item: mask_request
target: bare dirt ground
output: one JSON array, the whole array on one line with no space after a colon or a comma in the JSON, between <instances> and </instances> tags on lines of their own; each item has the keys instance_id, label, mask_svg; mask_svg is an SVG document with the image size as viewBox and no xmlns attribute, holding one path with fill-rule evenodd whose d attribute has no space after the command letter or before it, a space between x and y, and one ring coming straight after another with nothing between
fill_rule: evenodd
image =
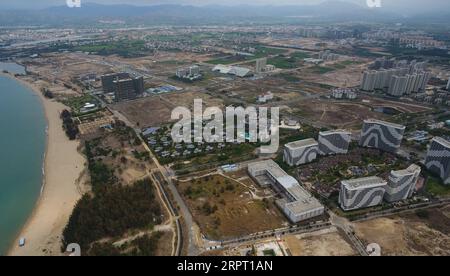
<instances>
[{"instance_id":1,"label":"bare dirt ground","mask_svg":"<svg viewBox=\"0 0 450 276\"><path fill-rule=\"evenodd\" d=\"M159 126L171 122L171 113L174 108L179 106L188 108L192 110L193 109L194 99L203 99L204 107L213 106L223 107L223 102L219 99L215 99L206 94L197 92L184 92L158 96L154 96L132 101L118 103L112 106L112 108L122 113L132 122L137 123L142 127L147 126Z\"/></svg>"},{"instance_id":2,"label":"bare dirt ground","mask_svg":"<svg viewBox=\"0 0 450 276\"><path fill-rule=\"evenodd\" d=\"M384 114L372 111L370 107L359 102L347 102L349 103L341 102L334 102L322 100L309 100L308 102L304 102L289 104L292 113L297 114L310 120L337 127L343 127L351 129L359 127L363 120L368 118L387 119L388 117Z\"/></svg>"},{"instance_id":3,"label":"bare dirt ground","mask_svg":"<svg viewBox=\"0 0 450 276\"><path fill-rule=\"evenodd\" d=\"M382 251L382 255L450 255L450 218L449 214L450 206L439 209L433 209L425 211L420 217L416 214L412 214L382 218L355 224L355 231L358 237L368 243L378 243L381 247Z\"/></svg>"},{"instance_id":4,"label":"bare dirt ground","mask_svg":"<svg viewBox=\"0 0 450 276\"><path fill-rule=\"evenodd\" d=\"M336 87L354 87L360 85L362 77L362 73L367 69L368 62L364 62L362 63L358 63L346 66L344 69L340 69L336 70L323 74L313 74L306 70L302 70L300 77L305 80L324 84ZM334 64L338 64L341 62L332 62L334 63L324 64L320 66L333 68Z\"/></svg>"},{"instance_id":5,"label":"bare dirt ground","mask_svg":"<svg viewBox=\"0 0 450 276\"><path fill-rule=\"evenodd\" d=\"M213 240L231 238L271 229L282 227L285 222L285 218L271 201L266 203L259 199L254 199L248 188L238 182L232 181L219 175L215 175L186 182L179 182L178 188L192 213L195 220L201 228L203 234L208 238Z\"/></svg>"},{"instance_id":6,"label":"bare dirt ground","mask_svg":"<svg viewBox=\"0 0 450 276\"><path fill-rule=\"evenodd\" d=\"M300 235L292 236L286 236L284 240L287 247L293 256L349 256L356 255L356 253L352 247L341 235L336 229L327 229L321 231Z\"/></svg>"},{"instance_id":7,"label":"bare dirt ground","mask_svg":"<svg viewBox=\"0 0 450 276\"><path fill-rule=\"evenodd\" d=\"M171 256L172 250L172 245L173 233L170 231L166 231L164 232L160 232L162 235L159 240L155 254L155 256Z\"/></svg>"}]
</instances>

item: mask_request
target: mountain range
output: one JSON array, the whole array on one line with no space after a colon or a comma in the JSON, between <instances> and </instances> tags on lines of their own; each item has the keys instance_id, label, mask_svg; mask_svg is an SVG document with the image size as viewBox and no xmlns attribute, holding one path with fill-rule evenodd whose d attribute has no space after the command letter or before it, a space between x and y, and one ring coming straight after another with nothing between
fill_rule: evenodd
<instances>
[{"instance_id":1,"label":"mountain range","mask_svg":"<svg viewBox=\"0 0 450 276\"><path fill-rule=\"evenodd\" d=\"M315 5L281 6L253 6L249 5L229 6L212 5L206 6L177 5L175 4L167 5L137 6L120 4L116 5L106 5L91 3L83 3L82 8L70 8L66 6L59 6L38 10L18 10L0 11L0 25L8 26L27 25L91 25L103 19L122 20L132 25L141 24L167 24L180 25L246 23L252 22L257 23L290 23L297 22L301 23L362 21L367 22L395 22L414 19L397 14L384 9L372 9L348 2L334 1L330 1ZM440 16L423 14L414 18L426 21L448 22L450 12L442 12Z\"/></svg>"}]
</instances>

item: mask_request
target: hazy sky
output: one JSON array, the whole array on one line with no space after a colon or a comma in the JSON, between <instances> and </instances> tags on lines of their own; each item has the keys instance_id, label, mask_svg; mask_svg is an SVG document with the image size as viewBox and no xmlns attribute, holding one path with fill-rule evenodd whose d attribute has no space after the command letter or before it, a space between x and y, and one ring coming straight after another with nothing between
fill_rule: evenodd
<instances>
[{"instance_id":1,"label":"hazy sky","mask_svg":"<svg viewBox=\"0 0 450 276\"><path fill-rule=\"evenodd\" d=\"M290 5L313 4L324 2L326 0L244 0L246 1L238 0L81 0L81 2L92 2L106 4L112 4L125 3L139 5L145 5L171 3L201 5L219 4L224 5L238 5L243 3L247 4L268 5ZM380 0L384 9L396 12L415 12L430 11L434 10L439 11L450 11L450 0ZM42 8L50 6L55 6L64 5L67 0L0 0L0 8ZM366 0L340 0L343 1L357 3L361 5L366 5Z\"/></svg>"}]
</instances>

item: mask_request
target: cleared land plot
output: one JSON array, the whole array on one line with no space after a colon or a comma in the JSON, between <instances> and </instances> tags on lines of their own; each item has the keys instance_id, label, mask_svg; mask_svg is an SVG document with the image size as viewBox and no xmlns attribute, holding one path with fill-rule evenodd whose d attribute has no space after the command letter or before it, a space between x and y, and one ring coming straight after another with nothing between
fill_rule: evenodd
<instances>
[{"instance_id":1,"label":"cleared land plot","mask_svg":"<svg viewBox=\"0 0 450 276\"><path fill-rule=\"evenodd\" d=\"M137 100L119 103L112 106L111 107L125 115L129 120L136 124L139 123L140 126L159 126L172 121L171 118L171 113L174 108L180 106L188 108L192 110L193 109L194 99L202 99L205 106L216 106L221 107L223 102L219 99L214 99L207 94L196 92L187 92L185 93L177 93L165 95L149 97Z\"/></svg>"},{"instance_id":2,"label":"cleared land plot","mask_svg":"<svg viewBox=\"0 0 450 276\"><path fill-rule=\"evenodd\" d=\"M223 239L237 237L253 233L282 227L286 222L283 215L279 211L270 201L266 200L253 199L249 189L245 186L237 182L224 177L220 175L214 175L187 182L179 182L178 188L192 213L202 232L208 239Z\"/></svg>"},{"instance_id":3,"label":"cleared land plot","mask_svg":"<svg viewBox=\"0 0 450 276\"><path fill-rule=\"evenodd\" d=\"M363 71L366 70L368 63L358 60L353 61L339 61L331 63L326 63L322 65L318 66L313 66L306 69L302 71L299 77L307 81L315 82L331 86L338 87L352 87L360 85L361 80Z\"/></svg>"},{"instance_id":4,"label":"cleared land plot","mask_svg":"<svg viewBox=\"0 0 450 276\"><path fill-rule=\"evenodd\" d=\"M378 243L381 247L383 255L450 255L450 215L449 206L438 209L433 209L418 211L414 214L410 214L377 219L360 223L356 223L354 227L357 236L368 243Z\"/></svg>"},{"instance_id":5,"label":"cleared land plot","mask_svg":"<svg viewBox=\"0 0 450 276\"><path fill-rule=\"evenodd\" d=\"M293 256L352 256L357 254L350 244L348 243L336 229L327 230L295 236L285 236L285 243L289 250Z\"/></svg>"},{"instance_id":6,"label":"cleared land plot","mask_svg":"<svg viewBox=\"0 0 450 276\"><path fill-rule=\"evenodd\" d=\"M387 120L389 117L381 113L372 111L370 106L357 102L353 103L349 102L348 103L342 102L333 102L321 100L309 100L308 102L304 102L289 104L294 114L299 115L313 121L335 127L344 127L350 129L357 129L361 126L363 119L374 118Z\"/></svg>"}]
</instances>

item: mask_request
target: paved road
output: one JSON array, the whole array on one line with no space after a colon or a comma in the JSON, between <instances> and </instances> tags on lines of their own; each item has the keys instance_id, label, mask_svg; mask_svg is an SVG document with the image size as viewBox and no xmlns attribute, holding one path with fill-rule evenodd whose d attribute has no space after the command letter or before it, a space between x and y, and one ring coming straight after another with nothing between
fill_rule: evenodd
<instances>
[{"instance_id":1,"label":"paved road","mask_svg":"<svg viewBox=\"0 0 450 276\"><path fill-rule=\"evenodd\" d=\"M355 234L351 222L345 218L338 216L334 213L332 211L328 210L328 214L330 215L330 220L332 224L333 225L344 232L347 237L351 242L353 246L357 251L359 255L364 256L368 256L368 254L366 250L366 246L364 244Z\"/></svg>"},{"instance_id":2,"label":"paved road","mask_svg":"<svg viewBox=\"0 0 450 276\"><path fill-rule=\"evenodd\" d=\"M245 243L251 242L255 242L269 238L274 237L279 237L287 235L293 235L305 233L313 232L329 228L333 225L329 222L320 222L316 223L312 223L308 225L298 226L293 226L260 232L236 238L226 240L218 241L209 241L210 246L225 247L236 247Z\"/></svg>"},{"instance_id":3,"label":"paved road","mask_svg":"<svg viewBox=\"0 0 450 276\"><path fill-rule=\"evenodd\" d=\"M383 211L380 211L367 214L361 216L351 221L358 222L370 220L382 217L411 212L414 212L418 210L433 208L444 206L450 203L450 198L445 198L443 199L438 199L434 201L420 203L404 206Z\"/></svg>"}]
</instances>

